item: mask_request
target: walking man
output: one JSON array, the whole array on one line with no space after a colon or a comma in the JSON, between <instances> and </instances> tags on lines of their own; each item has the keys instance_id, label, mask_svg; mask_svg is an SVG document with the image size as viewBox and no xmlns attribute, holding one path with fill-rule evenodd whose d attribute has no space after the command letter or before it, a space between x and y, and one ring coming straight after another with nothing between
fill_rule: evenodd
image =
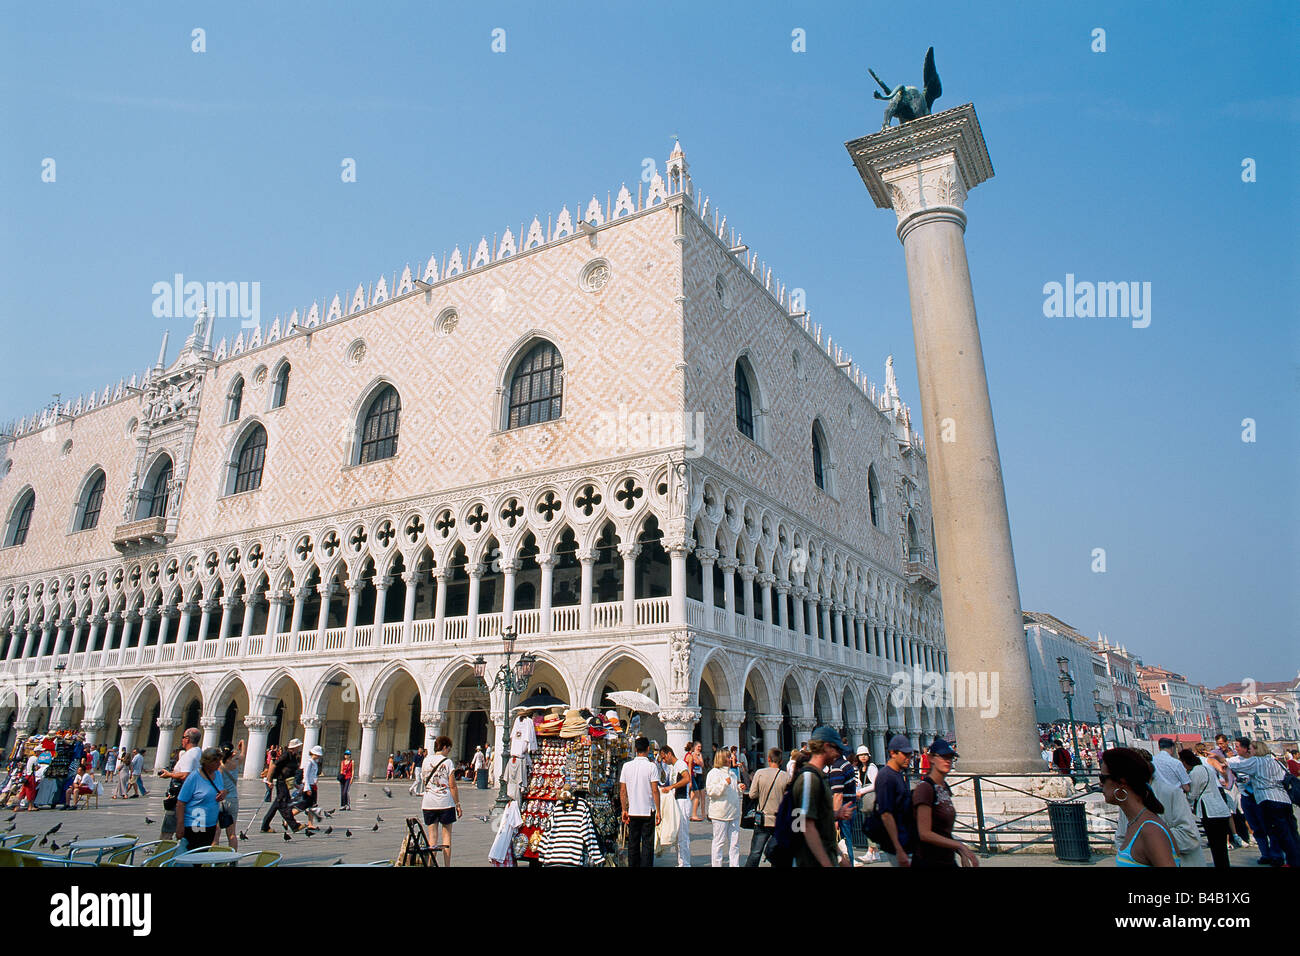
<instances>
[{"instance_id":1,"label":"walking man","mask_svg":"<svg viewBox=\"0 0 1300 956\"><path fill-rule=\"evenodd\" d=\"M130 774L137 790L135 797L143 796L147 796L148 792L143 783L142 775L144 766L144 750L136 747L133 751L130 766Z\"/></svg>"},{"instance_id":2,"label":"walking man","mask_svg":"<svg viewBox=\"0 0 1300 956\"><path fill-rule=\"evenodd\" d=\"M907 736L899 734L890 739L887 749L888 762L877 775L875 792L877 809L887 837L881 844L882 854L892 866L909 867L911 863L909 851L915 841L911 823L911 793L904 772L911 762L913 748Z\"/></svg>"},{"instance_id":3,"label":"walking man","mask_svg":"<svg viewBox=\"0 0 1300 956\"><path fill-rule=\"evenodd\" d=\"M198 728L187 728L182 736L180 755L171 771L163 770L159 771L159 776L171 781L164 802L164 815L161 827L161 839L168 839L184 826L178 827L176 808L177 801L181 788L189 774L199 772L200 766L202 733Z\"/></svg>"},{"instance_id":4,"label":"walking man","mask_svg":"<svg viewBox=\"0 0 1300 956\"><path fill-rule=\"evenodd\" d=\"M792 806L796 834L795 847L795 866L800 867L832 867L840 865L835 817L830 787L825 772L826 768L841 755L841 740L833 729L824 725L815 729L808 746L811 756L798 770L792 784Z\"/></svg>"},{"instance_id":5,"label":"walking man","mask_svg":"<svg viewBox=\"0 0 1300 956\"><path fill-rule=\"evenodd\" d=\"M745 867L756 867L760 865L767 845L773 834L776 815L791 777L781 766L782 752L778 747L768 751L767 766L753 774L749 790L755 801L755 822L749 855Z\"/></svg>"},{"instance_id":6,"label":"walking man","mask_svg":"<svg viewBox=\"0 0 1300 956\"><path fill-rule=\"evenodd\" d=\"M669 795L671 799L676 799L679 818L677 837L677 867L691 867L691 859L689 826L690 818L690 792L691 776L690 769L684 759L676 757L672 748L666 745L660 748L660 755L669 776L668 782L660 787L661 793Z\"/></svg>"},{"instance_id":7,"label":"walking man","mask_svg":"<svg viewBox=\"0 0 1300 956\"><path fill-rule=\"evenodd\" d=\"M653 867L654 829L659 823L659 802L658 773L648 757L649 739L640 735L635 742L636 757L622 766L619 785L622 810L622 820L628 829L628 867Z\"/></svg>"},{"instance_id":8,"label":"walking man","mask_svg":"<svg viewBox=\"0 0 1300 956\"><path fill-rule=\"evenodd\" d=\"M267 781L274 786L275 796L262 822L261 832L266 833L271 832L271 822L278 811L287 826L295 832L303 827L293 819L289 808L290 802L290 786L296 780L302 746L302 741L294 737L289 743L284 752L271 768Z\"/></svg>"},{"instance_id":9,"label":"walking man","mask_svg":"<svg viewBox=\"0 0 1300 956\"><path fill-rule=\"evenodd\" d=\"M323 748L317 744L310 751L309 758L303 766L303 780L301 789L302 797L302 807L308 819L307 829L316 830L314 823L318 820L318 812L315 808L318 802L318 789L319 769L323 756Z\"/></svg>"}]
</instances>

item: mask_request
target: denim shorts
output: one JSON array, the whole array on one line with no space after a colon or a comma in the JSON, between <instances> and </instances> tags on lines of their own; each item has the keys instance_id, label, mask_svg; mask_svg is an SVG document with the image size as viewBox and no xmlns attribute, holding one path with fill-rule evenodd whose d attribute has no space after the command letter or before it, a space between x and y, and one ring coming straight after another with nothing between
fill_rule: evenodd
<instances>
[{"instance_id":1,"label":"denim shorts","mask_svg":"<svg viewBox=\"0 0 1300 956\"><path fill-rule=\"evenodd\" d=\"M426 826L431 826L437 824L441 824L447 826L454 824L457 820L456 811L454 807L439 809L422 809L423 819Z\"/></svg>"}]
</instances>

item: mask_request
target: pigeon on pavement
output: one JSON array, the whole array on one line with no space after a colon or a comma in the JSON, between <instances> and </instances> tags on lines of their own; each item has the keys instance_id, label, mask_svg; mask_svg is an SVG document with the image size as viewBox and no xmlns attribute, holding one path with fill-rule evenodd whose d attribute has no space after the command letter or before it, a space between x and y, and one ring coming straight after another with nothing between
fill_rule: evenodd
<instances>
[{"instance_id":1,"label":"pigeon on pavement","mask_svg":"<svg viewBox=\"0 0 1300 956\"><path fill-rule=\"evenodd\" d=\"M324 830L325 835L331 835L334 829L331 825Z\"/></svg>"},{"instance_id":2,"label":"pigeon on pavement","mask_svg":"<svg viewBox=\"0 0 1300 956\"><path fill-rule=\"evenodd\" d=\"M376 823L372 828L372 832L377 832L380 828L378 824Z\"/></svg>"},{"instance_id":3,"label":"pigeon on pavement","mask_svg":"<svg viewBox=\"0 0 1300 956\"><path fill-rule=\"evenodd\" d=\"M146 815L145 819L146 825L150 825L156 822L154 820Z\"/></svg>"},{"instance_id":4,"label":"pigeon on pavement","mask_svg":"<svg viewBox=\"0 0 1300 956\"><path fill-rule=\"evenodd\" d=\"M283 839L287 842L292 841L292 837L290 833L286 831L283 835Z\"/></svg>"},{"instance_id":5,"label":"pigeon on pavement","mask_svg":"<svg viewBox=\"0 0 1300 956\"><path fill-rule=\"evenodd\" d=\"M345 836L350 839L353 835L352 831L349 829L345 829Z\"/></svg>"},{"instance_id":6,"label":"pigeon on pavement","mask_svg":"<svg viewBox=\"0 0 1300 956\"><path fill-rule=\"evenodd\" d=\"M391 790L387 787L382 787L383 791L388 798L391 799L393 795Z\"/></svg>"}]
</instances>

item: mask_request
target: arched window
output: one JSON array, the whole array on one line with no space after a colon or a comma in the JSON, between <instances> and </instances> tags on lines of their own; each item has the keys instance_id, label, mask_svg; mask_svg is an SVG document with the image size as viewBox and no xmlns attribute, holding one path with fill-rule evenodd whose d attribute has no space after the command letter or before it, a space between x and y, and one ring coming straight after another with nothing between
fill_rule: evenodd
<instances>
[{"instance_id":1,"label":"arched window","mask_svg":"<svg viewBox=\"0 0 1300 956\"><path fill-rule=\"evenodd\" d=\"M154 466L152 479L147 481L140 494L136 520L166 516L169 503L169 487L173 473L173 465L170 457L164 456Z\"/></svg>"},{"instance_id":2,"label":"arched window","mask_svg":"<svg viewBox=\"0 0 1300 956\"><path fill-rule=\"evenodd\" d=\"M557 348L549 342L542 341L533 346L517 364L510 383L507 428L514 428L554 420L560 416L562 405L563 360Z\"/></svg>"},{"instance_id":3,"label":"arched window","mask_svg":"<svg viewBox=\"0 0 1300 956\"><path fill-rule=\"evenodd\" d=\"M261 483L267 444L267 435L265 429L260 424L255 426L242 443L233 466L234 470L231 493L235 494L258 489Z\"/></svg>"},{"instance_id":4,"label":"arched window","mask_svg":"<svg viewBox=\"0 0 1300 956\"><path fill-rule=\"evenodd\" d=\"M18 546L25 543L35 506L35 490L29 489L20 500L12 512L8 528L6 530L5 547Z\"/></svg>"},{"instance_id":5,"label":"arched window","mask_svg":"<svg viewBox=\"0 0 1300 956\"><path fill-rule=\"evenodd\" d=\"M396 389L388 384L373 399L367 409L361 431L361 442L358 463L362 464L394 457L396 453L399 428L400 398Z\"/></svg>"},{"instance_id":6,"label":"arched window","mask_svg":"<svg viewBox=\"0 0 1300 956\"><path fill-rule=\"evenodd\" d=\"M102 502L105 486L105 473L100 469L87 486L78 510L79 516L76 526L77 531L94 529L97 525L102 506Z\"/></svg>"},{"instance_id":7,"label":"arched window","mask_svg":"<svg viewBox=\"0 0 1300 956\"><path fill-rule=\"evenodd\" d=\"M290 368L289 363L285 362L280 367L276 374L273 386L271 408L279 408L285 406L287 399L287 391L289 382Z\"/></svg>"},{"instance_id":8,"label":"arched window","mask_svg":"<svg viewBox=\"0 0 1300 956\"><path fill-rule=\"evenodd\" d=\"M878 480L873 466L869 466L868 475L868 486L870 517L873 526L880 527L882 515L882 505Z\"/></svg>"},{"instance_id":9,"label":"arched window","mask_svg":"<svg viewBox=\"0 0 1300 956\"><path fill-rule=\"evenodd\" d=\"M907 535L909 550L908 560L919 562L924 560L923 553L923 545L916 525L915 516L909 513L907 521Z\"/></svg>"},{"instance_id":10,"label":"arched window","mask_svg":"<svg viewBox=\"0 0 1300 956\"><path fill-rule=\"evenodd\" d=\"M815 483L820 489L826 490L823 454L824 455L823 444L817 423L814 423L812 431L812 452L813 474Z\"/></svg>"},{"instance_id":11,"label":"arched window","mask_svg":"<svg viewBox=\"0 0 1300 956\"><path fill-rule=\"evenodd\" d=\"M244 378L238 375L232 384L227 396L226 423L237 421L240 416L244 386Z\"/></svg>"},{"instance_id":12,"label":"arched window","mask_svg":"<svg viewBox=\"0 0 1300 956\"><path fill-rule=\"evenodd\" d=\"M741 362L737 361L735 368L735 387L736 421L738 430L751 440L755 440L755 428L750 383Z\"/></svg>"}]
</instances>

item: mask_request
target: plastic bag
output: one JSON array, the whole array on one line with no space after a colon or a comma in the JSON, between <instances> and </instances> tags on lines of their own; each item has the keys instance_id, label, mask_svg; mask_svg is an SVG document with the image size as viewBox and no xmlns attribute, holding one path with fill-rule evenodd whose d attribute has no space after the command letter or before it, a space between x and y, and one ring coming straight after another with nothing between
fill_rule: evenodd
<instances>
[{"instance_id":1,"label":"plastic bag","mask_svg":"<svg viewBox=\"0 0 1300 956\"><path fill-rule=\"evenodd\" d=\"M656 856L666 850L676 851L679 829L682 824L676 801L669 795L661 795L659 806L660 810L660 821L655 830L655 850Z\"/></svg>"}]
</instances>

